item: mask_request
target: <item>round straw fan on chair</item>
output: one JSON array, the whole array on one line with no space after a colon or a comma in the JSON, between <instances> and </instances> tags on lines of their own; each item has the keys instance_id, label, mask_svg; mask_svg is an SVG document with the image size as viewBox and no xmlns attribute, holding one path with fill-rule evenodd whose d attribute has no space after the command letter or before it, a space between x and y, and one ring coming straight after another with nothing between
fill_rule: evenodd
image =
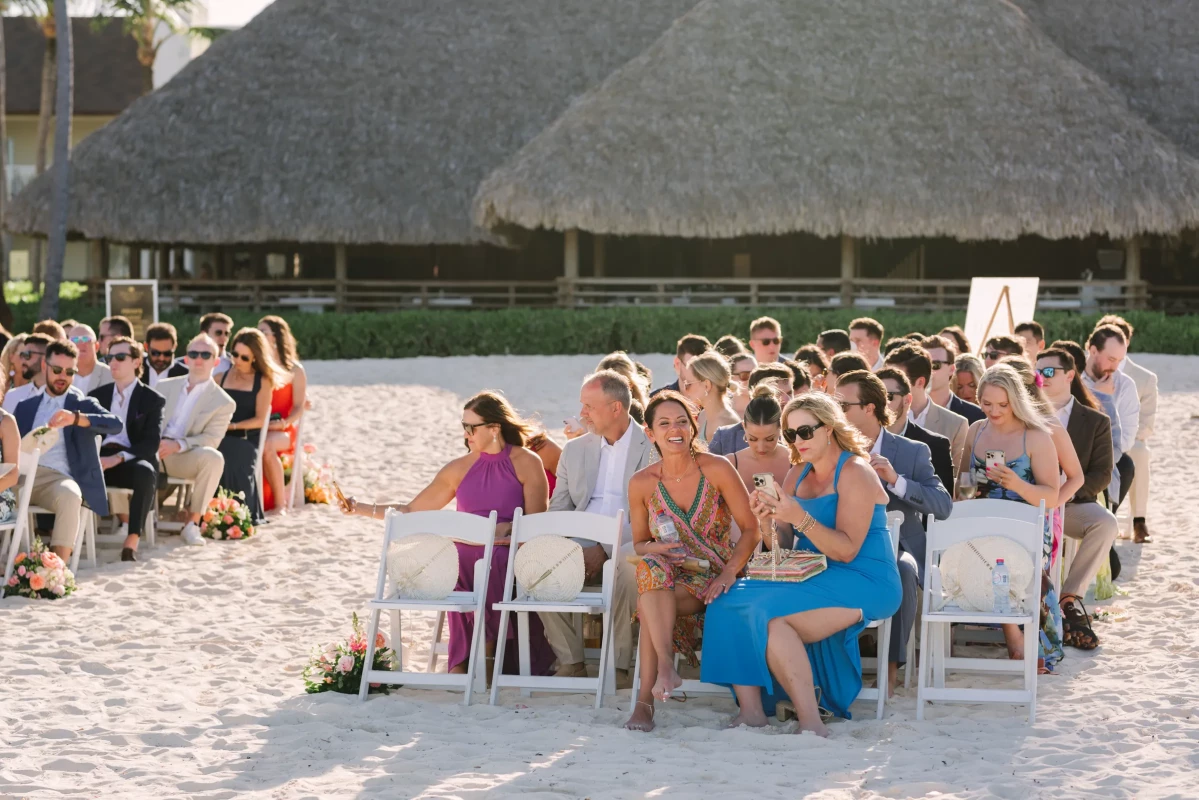
<instances>
[{"instance_id":1,"label":"round straw fan on chair","mask_svg":"<svg viewBox=\"0 0 1199 800\"><path fill-rule=\"evenodd\" d=\"M514 567L514 575L522 593L537 601L550 602L565 602L574 600L583 588L585 577L585 567L581 545L562 536L546 535L532 539L522 544L517 552Z\"/></svg>"},{"instance_id":2,"label":"round straw fan on chair","mask_svg":"<svg viewBox=\"0 0 1199 800\"><path fill-rule=\"evenodd\" d=\"M448 596L453 590L459 575L458 552L452 540L432 533L421 533L405 537L392 543L388 551L388 574L392 581L393 595L407 599L424 600L440 600Z\"/></svg>"},{"instance_id":3,"label":"round straw fan on chair","mask_svg":"<svg viewBox=\"0 0 1199 800\"><path fill-rule=\"evenodd\" d=\"M967 611L990 612L994 607L994 593L992 581L992 571L998 559L1004 559L1009 572L1009 591L1012 610L1025 608L1027 589L1032 578L1033 564L1028 552L1017 542L1002 536L985 536L952 545L942 554L940 564L943 590L952 603Z\"/></svg>"}]
</instances>

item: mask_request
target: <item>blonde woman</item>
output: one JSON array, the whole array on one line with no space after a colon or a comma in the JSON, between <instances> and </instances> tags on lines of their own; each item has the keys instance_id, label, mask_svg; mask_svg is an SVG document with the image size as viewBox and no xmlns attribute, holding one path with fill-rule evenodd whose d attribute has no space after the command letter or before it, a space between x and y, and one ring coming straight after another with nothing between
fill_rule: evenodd
<instances>
[{"instance_id":1,"label":"blonde woman","mask_svg":"<svg viewBox=\"0 0 1199 800\"><path fill-rule=\"evenodd\" d=\"M643 407L647 404L649 387L648 382L639 370L636 363L623 351L616 351L603 358L596 368L596 372L604 370L613 370L624 376L629 382L633 400L641 403Z\"/></svg>"},{"instance_id":2,"label":"blonde woman","mask_svg":"<svg viewBox=\"0 0 1199 800\"><path fill-rule=\"evenodd\" d=\"M698 439L706 445L721 426L738 424L740 418L729 405L729 392L732 380L729 364L723 357L712 350L692 359L686 365L680 385L681 393L701 410L697 418L698 429Z\"/></svg>"},{"instance_id":3,"label":"blonde woman","mask_svg":"<svg viewBox=\"0 0 1199 800\"><path fill-rule=\"evenodd\" d=\"M0 397L10 387L14 385L16 370L20 369L18 354L25 342L28 334L20 333L10 339L0 352L0 376L4 382L0 386Z\"/></svg>"},{"instance_id":4,"label":"blonde woman","mask_svg":"<svg viewBox=\"0 0 1199 800\"><path fill-rule=\"evenodd\" d=\"M757 362L752 354L743 352L733 354L729 359L732 381L731 387L733 391L730 404L734 412L739 417L743 417L753 394L749 388L749 379L753 371L757 366Z\"/></svg>"},{"instance_id":5,"label":"blonde woman","mask_svg":"<svg viewBox=\"0 0 1199 800\"><path fill-rule=\"evenodd\" d=\"M984 367L983 363L978 357L967 353L958 356L954 364L954 374L950 381L950 391L960 399L969 403L978 404L978 385L982 378Z\"/></svg>"},{"instance_id":6,"label":"blonde woman","mask_svg":"<svg viewBox=\"0 0 1199 800\"><path fill-rule=\"evenodd\" d=\"M862 685L861 666L857 653L857 637L868 620L888 618L898 610L903 592L886 521L887 495L868 460L869 442L849 423L835 400L822 393L806 393L790 401L783 412L783 436L790 450L792 467L777 499L759 490L751 494L751 506L759 519L794 531L798 549L822 552L827 558L827 571L798 584L741 579L708 609L701 676L704 681L733 686L741 711L731 724L762 727L777 700L791 698L799 719L798 731L829 735L820 717L820 705L845 718Z\"/></svg>"}]
</instances>

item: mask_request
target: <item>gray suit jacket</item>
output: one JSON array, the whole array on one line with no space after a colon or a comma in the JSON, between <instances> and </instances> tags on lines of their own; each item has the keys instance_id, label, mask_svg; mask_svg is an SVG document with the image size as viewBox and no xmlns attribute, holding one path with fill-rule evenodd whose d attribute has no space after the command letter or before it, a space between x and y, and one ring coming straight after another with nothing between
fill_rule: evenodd
<instances>
[{"instance_id":1,"label":"gray suit jacket","mask_svg":"<svg viewBox=\"0 0 1199 800\"><path fill-rule=\"evenodd\" d=\"M589 433L567 442L560 457L556 475L556 486L549 503L548 511L566 511L575 510L586 511L596 487L600 462L601 438L595 434ZM641 427L630 418L630 441L627 459L623 470L621 487L626 518L626 534L623 540L628 541L629 518L628 485L634 473L648 466L653 448Z\"/></svg>"},{"instance_id":2,"label":"gray suit jacket","mask_svg":"<svg viewBox=\"0 0 1199 800\"><path fill-rule=\"evenodd\" d=\"M926 419L922 426L927 430L945 437L950 440L950 448L954 470L955 486L957 474L957 466L960 462L965 447L969 425L966 418L946 408L937 405L930 400L930 405Z\"/></svg>"},{"instance_id":3,"label":"gray suit jacket","mask_svg":"<svg viewBox=\"0 0 1199 800\"><path fill-rule=\"evenodd\" d=\"M883 429L880 455L888 459L898 474L904 477L906 484L905 497L896 496L888 487L888 511L899 510L905 515L900 531L900 548L912 555L920 569L920 580L923 586L926 538L922 515L933 514L938 519L946 519L952 511L953 500L933 468L930 450L926 444L894 435Z\"/></svg>"}]
</instances>

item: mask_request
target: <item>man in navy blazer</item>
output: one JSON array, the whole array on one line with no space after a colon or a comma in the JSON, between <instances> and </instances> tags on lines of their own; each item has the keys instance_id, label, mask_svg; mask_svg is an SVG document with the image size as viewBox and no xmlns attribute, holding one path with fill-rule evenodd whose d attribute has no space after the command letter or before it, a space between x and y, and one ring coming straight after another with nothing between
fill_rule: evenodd
<instances>
[{"instance_id":1,"label":"man in navy blazer","mask_svg":"<svg viewBox=\"0 0 1199 800\"><path fill-rule=\"evenodd\" d=\"M841 403L847 418L872 444L870 455L871 464L888 492L888 511L899 510L904 516L900 531L900 556L898 565L903 591L901 606L893 625L889 659L889 686L893 689L898 668L905 660L907 643L915 618L926 553L926 537L922 518L930 513L940 520L949 517L954 501L934 470L929 449L926 444L893 434L885 428L893 419L893 412L888 408L886 388L879 377L870 372L856 371L840 376L835 397Z\"/></svg>"},{"instance_id":2,"label":"man in navy blazer","mask_svg":"<svg viewBox=\"0 0 1199 800\"><path fill-rule=\"evenodd\" d=\"M32 503L50 510L55 516L50 546L64 561L69 559L77 538L83 501L94 511L102 515L108 514L105 485L95 438L121 432L121 421L71 385L76 370L77 349L70 341L55 341L47 346L43 367L45 391L20 403L17 407L15 417L22 437L42 425L60 430L60 436L55 444L41 453L31 496Z\"/></svg>"}]
</instances>

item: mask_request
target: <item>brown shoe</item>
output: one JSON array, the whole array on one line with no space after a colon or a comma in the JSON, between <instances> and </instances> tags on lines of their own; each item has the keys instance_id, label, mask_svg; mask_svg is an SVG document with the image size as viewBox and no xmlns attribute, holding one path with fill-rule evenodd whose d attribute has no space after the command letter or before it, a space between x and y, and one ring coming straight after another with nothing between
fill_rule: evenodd
<instances>
[{"instance_id":1,"label":"brown shoe","mask_svg":"<svg viewBox=\"0 0 1199 800\"><path fill-rule=\"evenodd\" d=\"M1134 520L1134 542L1140 544L1153 543L1146 525L1143 520Z\"/></svg>"}]
</instances>

